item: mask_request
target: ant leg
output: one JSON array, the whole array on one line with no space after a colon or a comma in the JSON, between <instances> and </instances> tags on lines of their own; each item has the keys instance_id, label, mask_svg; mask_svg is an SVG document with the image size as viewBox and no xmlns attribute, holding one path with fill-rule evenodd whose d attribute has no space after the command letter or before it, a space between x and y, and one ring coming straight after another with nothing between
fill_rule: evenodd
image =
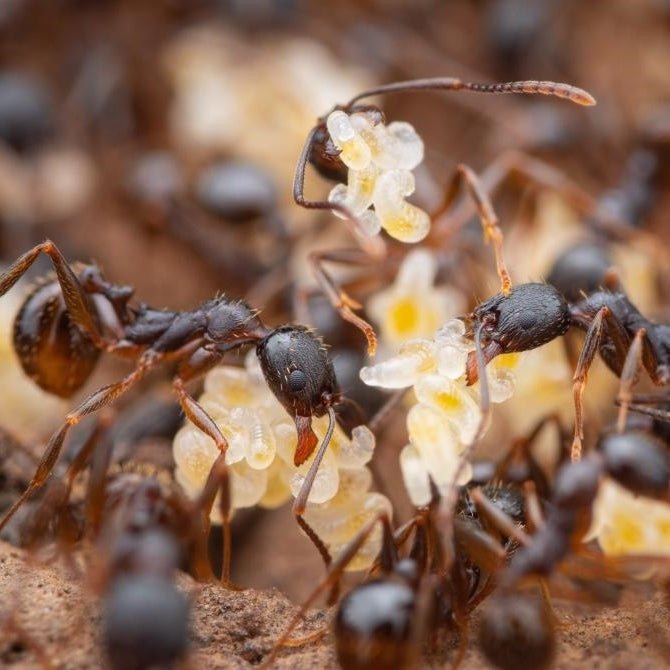
<instances>
[{"instance_id":1,"label":"ant leg","mask_svg":"<svg viewBox=\"0 0 670 670\"><path fill-rule=\"evenodd\" d=\"M46 240L18 258L0 278L0 296L4 295L24 274L42 253L46 254L51 259L69 313L74 322L93 342L98 348L105 349L107 344L103 339L86 295L74 272L57 247L51 240Z\"/></svg>"},{"instance_id":2,"label":"ant leg","mask_svg":"<svg viewBox=\"0 0 670 670\"><path fill-rule=\"evenodd\" d=\"M332 437L335 427L336 417L333 409L329 406L328 410L329 418L329 425L322 444L317 452L305 478L298 494L295 499L292 510L298 524L307 535L319 552L327 568L331 564L332 558L326 546L316 533L304 519L304 514L307 504L310 492L318 471L321 462Z\"/></svg>"},{"instance_id":3,"label":"ant leg","mask_svg":"<svg viewBox=\"0 0 670 670\"><path fill-rule=\"evenodd\" d=\"M150 352L141 357L135 370L119 382L102 387L90 395L74 410L67 415L64 423L51 437L34 475L27 488L0 520L0 531L4 527L28 498L37 490L41 488L50 475L59 456L66 436L69 430L80 422L84 417L97 411L113 402L147 374L154 367L162 360L163 356L154 352Z\"/></svg>"},{"instance_id":4,"label":"ant leg","mask_svg":"<svg viewBox=\"0 0 670 670\"><path fill-rule=\"evenodd\" d=\"M545 498L550 492L550 486L544 473L531 452L534 442L548 425L555 426L561 449L562 450L566 435L559 416L553 413L540 419L527 435L515 439L510 450L497 465L492 479L505 480L507 473L515 466L523 463L527 464L530 478L540 490Z\"/></svg>"},{"instance_id":5,"label":"ant leg","mask_svg":"<svg viewBox=\"0 0 670 670\"><path fill-rule=\"evenodd\" d=\"M377 347L377 338L373 328L369 323L357 315L352 311L362 307L359 303L350 298L336 283L332 277L323 267L324 262L328 262L347 265L370 263L370 257L361 250L350 249L352 250L338 250L326 252L312 252L309 256L309 261L313 268L314 273L319 284L334 308L342 318L361 330L367 339L369 355L374 355Z\"/></svg>"},{"instance_id":6,"label":"ant leg","mask_svg":"<svg viewBox=\"0 0 670 670\"><path fill-rule=\"evenodd\" d=\"M275 659L280 647L284 646L291 633L302 619L309 608L316 600L322 594L335 589L346 567L354 558L378 523L382 525L383 533L383 548L393 545L393 535L389 518L385 513L381 513L364 525L346 546L338 557L329 567L328 573L312 592L301 606L298 612L290 622L284 632L276 642L271 652L261 665L259 670L267 669Z\"/></svg>"},{"instance_id":7,"label":"ant leg","mask_svg":"<svg viewBox=\"0 0 670 670\"><path fill-rule=\"evenodd\" d=\"M472 561L481 569L487 573L495 572L499 568L506 557L506 553L503 547L489 533L479 529L468 523L457 522L455 524L455 538L457 543L465 552Z\"/></svg>"},{"instance_id":8,"label":"ant leg","mask_svg":"<svg viewBox=\"0 0 670 670\"><path fill-rule=\"evenodd\" d=\"M470 167L460 163L447 187L444 199L438 210L431 218L438 218L450 209L462 185L464 185L474 205L481 222L485 241L492 244L496 261L496 267L501 286L501 291L504 295L508 295L512 286L511 279L504 260L503 247L503 235L498 222L498 218L481 180Z\"/></svg>"},{"instance_id":9,"label":"ant leg","mask_svg":"<svg viewBox=\"0 0 670 670\"><path fill-rule=\"evenodd\" d=\"M632 399L632 388L638 379L638 375L642 361L642 354L643 340L646 334L646 330L642 327L636 333L625 359L620 378L620 385L616 400L619 405L619 410L617 420L617 431L621 434L625 429L626 421L630 404Z\"/></svg>"},{"instance_id":10,"label":"ant leg","mask_svg":"<svg viewBox=\"0 0 670 670\"><path fill-rule=\"evenodd\" d=\"M230 475L228 467L225 461L225 451L220 453L211 468L202 491L195 504L195 510L198 521L194 525L198 527L196 543L196 556L199 560L196 567L200 573L204 572L205 578L211 578L212 574L207 557L207 545L210 529L210 515L217 494L220 493L220 511L222 516L224 541L221 583L228 588L234 588L230 580L231 537L230 526L230 511L231 507L230 488Z\"/></svg>"},{"instance_id":11,"label":"ant leg","mask_svg":"<svg viewBox=\"0 0 670 670\"><path fill-rule=\"evenodd\" d=\"M573 378L573 395L575 414L575 420L574 433L570 456L573 462L581 460L581 456L583 436L583 394L589 369L597 352L602 334L604 320L612 315L608 307L602 307L595 315L588 329L583 346Z\"/></svg>"}]
</instances>

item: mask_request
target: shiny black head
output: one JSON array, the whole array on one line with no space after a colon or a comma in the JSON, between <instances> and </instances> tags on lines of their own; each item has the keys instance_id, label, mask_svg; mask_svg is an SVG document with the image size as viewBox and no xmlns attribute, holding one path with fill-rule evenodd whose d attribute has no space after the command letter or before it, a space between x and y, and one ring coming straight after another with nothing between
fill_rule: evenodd
<instances>
[{"instance_id":1,"label":"shiny black head","mask_svg":"<svg viewBox=\"0 0 670 670\"><path fill-rule=\"evenodd\" d=\"M609 475L619 483L635 493L651 496L660 496L666 494L670 486L670 464L667 450L663 444L647 433L636 431L629 431L621 434L613 434L606 437L600 443L599 448L603 456L606 470Z\"/></svg>"},{"instance_id":2,"label":"shiny black head","mask_svg":"<svg viewBox=\"0 0 670 670\"><path fill-rule=\"evenodd\" d=\"M350 592L341 602L334 622L337 655L340 666L346 670L393 670L406 667L412 654L411 643L412 620L415 604L415 595L413 589L401 582L391 580L377 579L361 585Z\"/></svg>"},{"instance_id":3,"label":"shiny black head","mask_svg":"<svg viewBox=\"0 0 670 670\"><path fill-rule=\"evenodd\" d=\"M502 349L501 353L526 351L540 346L564 334L570 326L570 315L567 303L560 293L551 285L539 283L528 283L514 286L508 296L499 293L476 307L473 313L475 324L483 323L483 345L493 341Z\"/></svg>"},{"instance_id":4,"label":"shiny black head","mask_svg":"<svg viewBox=\"0 0 670 670\"><path fill-rule=\"evenodd\" d=\"M538 600L525 597L519 594L514 594L491 599L482 616L479 632L479 644L490 663L495 667L504 670L512 670L527 669L540 670L551 665L556 649L556 639L550 615Z\"/></svg>"},{"instance_id":5,"label":"shiny black head","mask_svg":"<svg viewBox=\"0 0 670 670\"><path fill-rule=\"evenodd\" d=\"M570 302L575 302L581 299L584 294L589 295L602 287L607 272L612 266L612 262L606 249L596 244L583 242L571 247L562 253L555 261L547 278L547 283L553 286Z\"/></svg>"},{"instance_id":6,"label":"shiny black head","mask_svg":"<svg viewBox=\"0 0 670 670\"><path fill-rule=\"evenodd\" d=\"M152 667L172 667L177 660L185 654L188 641L188 604L186 599L170 582L160 578L143 576L131 576L118 578L113 584L104 604L103 619L103 637L105 650L112 669L141 670Z\"/></svg>"},{"instance_id":7,"label":"shiny black head","mask_svg":"<svg viewBox=\"0 0 670 670\"><path fill-rule=\"evenodd\" d=\"M275 330L257 344L257 352L266 381L277 398L292 416L322 416L332 404L339 399L339 390L332 364L322 341L313 332L302 326L284 326Z\"/></svg>"}]
</instances>

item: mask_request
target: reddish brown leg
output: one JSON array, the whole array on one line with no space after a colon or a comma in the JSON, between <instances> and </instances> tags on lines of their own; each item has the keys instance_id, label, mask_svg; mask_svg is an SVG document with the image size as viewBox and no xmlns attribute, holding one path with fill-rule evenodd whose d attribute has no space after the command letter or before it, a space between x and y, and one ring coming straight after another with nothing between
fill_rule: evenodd
<instances>
[{"instance_id":1,"label":"reddish brown leg","mask_svg":"<svg viewBox=\"0 0 670 670\"><path fill-rule=\"evenodd\" d=\"M511 279L504 260L503 247L503 235L490 199L485 190L482 183L472 169L465 165L460 164L448 185L443 202L433 218L439 218L442 214L450 209L460 190L464 186L473 203L481 221L485 241L492 244L495 256L497 271L501 286L501 291L504 295L508 295L512 286Z\"/></svg>"},{"instance_id":2,"label":"reddish brown leg","mask_svg":"<svg viewBox=\"0 0 670 670\"><path fill-rule=\"evenodd\" d=\"M304 518L304 514L311 489L317 474L320 465L333 434L335 427L336 417L333 409L329 406L328 410L329 418L329 424L327 432L321 445L309 469L306 477L294 502L292 510L297 522L318 550L326 565L327 568L332 561L329 551L318 535L309 525Z\"/></svg>"},{"instance_id":3,"label":"reddish brown leg","mask_svg":"<svg viewBox=\"0 0 670 670\"><path fill-rule=\"evenodd\" d=\"M107 344L103 339L85 293L75 274L55 244L50 240L46 240L18 258L0 278L0 296L4 295L23 275L38 257L43 253L49 256L54 267L69 314L74 322L99 348L104 349Z\"/></svg>"},{"instance_id":4,"label":"reddish brown leg","mask_svg":"<svg viewBox=\"0 0 670 670\"><path fill-rule=\"evenodd\" d=\"M346 546L338 557L330 566L327 574L302 605L281 636L275 644L272 650L261 666L260 670L268 668L274 660L280 648L284 645L295 628L302 619L309 608L322 594L335 589L346 567L353 559L378 523L383 526L383 545L393 545L393 537L390 522L386 514L380 514L361 528L353 539Z\"/></svg>"},{"instance_id":5,"label":"reddish brown leg","mask_svg":"<svg viewBox=\"0 0 670 670\"><path fill-rule=\"evenodd\" d=\"M638 330L628 351L623 367L620 378L620 385L617 397L617 401L619 405L619 409L617 421L617 431L620 433L625 430L627 415L632 399L632 388L637 381L642 362L643 342L646 332L644 328Z\"/></svg>"},{"instance_id":6,"label":"reddish brown leg","mask_svg":"<svg viewBox=\"0 0 670 670\"><path fill-rule=\"evenodd\" d=\"M548 495L550 491L550 486L541 468L532 454L531 449L536 440L546 427L550 425L555 427L562 453L566 435L558 414L550 414L540 419L526 436L515 439L510 450L498 464L494 475L494 479L502 480L506 479L506 474L516 464L527 464L532 481L539 487L543 495Z\"/></svg>"},{"instance_id":7,"label":"reddish brown leg","mask_svg":"<svg viewBox=\"0 0 670 670\"><path fill-rule=\"evenodd\" d=\"M611 315L609 308L603 307L597 313L593 319L587 333L573 379L573 395L575 411L575 423L573 440L571 450L571 458L573 462L581 459L583 435L583 394L589 369L597 352L602 333L604 319Z\"/></svg>"},{"instance_id":8,"label":"reddish brown leg","mask_svg":"<svg viewBox=\"0 0 670 670\"><path fill-rule=\"evenodd\" d=\"M370 264L370 256L360 250L350 249L319 252L314 252L309 255L309 260L320 286L334 308L344 320L349 322L362 331L368 341L368 354L374 355L377 345L377 338L373 328L369 323L354 313L354 309L360 309L361 305L350 297L337 284L329 273L325 269L323 264L327 262L346 265Z\"/></svg>"},{"instance_id":9,"label":"reddish brown leg","mask_svg":"<svg viewBox=\"0 0 670 670\"><path fill-rule=\"evenodd\" d=\"M481 175L482 188L491 198L509 180L516 178L537 187L555 192L571 205L580 216L588 220L596 228L618 240L625 241L638 241L652 257L667 264L668 254L656 235L634 229L626 222L607 216L599 206L597 200L559 169L537 158L515 151L508 151L493 162ZM434 221L433 232L437 243L443 243L462 229L474 213L472 205L466 202L459 205L452 213L445 213Z\"/></svg>"}]
</instances>

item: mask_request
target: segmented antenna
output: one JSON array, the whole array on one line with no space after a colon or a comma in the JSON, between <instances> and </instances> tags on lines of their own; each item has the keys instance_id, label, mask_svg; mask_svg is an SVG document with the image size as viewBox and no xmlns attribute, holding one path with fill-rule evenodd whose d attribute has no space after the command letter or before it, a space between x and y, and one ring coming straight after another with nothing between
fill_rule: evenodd
<instances>
[{"instance_id":1,"label":"segmented antenna","mask_svg":"<svg viewBox=\"0 0 670 670\"><path fill-rule=\"evenodd\" d=\"M577 104L585 106L591 106L596 104L594 97L584 90L570 84L535 80L496 83L479 83L465 82L457 78L447 77L438 77L396 82L372 88L359 94L350 100L346 107L354 105L357 101L374 95L422 90L468 91L472 92L496 94L537 94L557 97L569 100Z\"/></svg>"}]
</instances>

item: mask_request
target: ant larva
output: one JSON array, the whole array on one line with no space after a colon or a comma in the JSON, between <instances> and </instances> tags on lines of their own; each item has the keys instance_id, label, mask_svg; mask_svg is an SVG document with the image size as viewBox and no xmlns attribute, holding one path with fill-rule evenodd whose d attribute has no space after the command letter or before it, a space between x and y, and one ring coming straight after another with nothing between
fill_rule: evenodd
<instances>
[{"instance_id":1,"label":"ant larva","mask_svg":"<svg viewBox=\"0 0 670 670\"><path fill-rule=\"evenodd\" d=\"M227 440L211 417L185 389L185 384L201 376L220 362L225 353L245 345L254 344L261 368L271 390L295 422L298 438L294 459L296 466L304 463L316 449L318 440L312 428L312 416L329 416L329 428L294 503L293 510L298 522L328 563L330 557L324 545L303 518L309 493L335 427L336 418L333 406L342 400L330 358L320 339L306 327L287 325L272 329L266 327L248 304L219 296L190 311L180 312L154 309L144 304L130 306L133 288L108 283L96 265L79 265L71 268L54 243L48 240L22 255L0 278L0 296L7 292L43 252L51 259L57 276L40 285L29 294L17 316L14 331L14 346L25 372L45 390L66 398L81 387L91 374L102 351L137 359L135 369L120 381L98 389L67 415L64 423L50 438L36 472L27 488L0 520L1 530L26 500L47 481L56 463L69 430L86 416L110 404L160 364L171 362L178 364L173 387L185 416L215 443L222 455L228 448ZM223 512L224 530L229 525L229 509Z\"/></svg>"},{"instance_id":2,"label":"ant larva","mask_svg":"<svg viewBox=\"0 0 670 670\"><path fill-rule=\"evenodd\" d=\"M370 355L376 351L376 336L373 327L354 312L359 305L340 289L322 265L327 262L343 264L361 263L384 256L383 243L375 237L383 227L393 238L406 243L417 243L429 234L432 216L404 199L414 191L413 169L423 160L423 142L410 124L396 122L386 127L383 112L377 106L360 104L360 100L377 95L415 91L466 91L482 93L540 94L567 99L581 105L593 105L596 101L586 91L567 84L542 81L523 81L488 84L465 82L457 78L441 77L397 82L372 88L355 96L345 104L334 106L309 132L298 161L293 181L293 196L296 204L309 209L330 210L348 221L361 246L360 250L341 250L311 253L310 260L320 285L339 314L366 334ZM460 187L464 186L475 203L481 219L486 239L493 243L502 292L509 292L511 284L502 253L502 237L496 217L475 173L468 166L460 165L446 191L439 217L449 209ZM308 162L325 177L339 182L326 201L306 200L304 193L305 172Z\"/></svg>"}]
</instances>

